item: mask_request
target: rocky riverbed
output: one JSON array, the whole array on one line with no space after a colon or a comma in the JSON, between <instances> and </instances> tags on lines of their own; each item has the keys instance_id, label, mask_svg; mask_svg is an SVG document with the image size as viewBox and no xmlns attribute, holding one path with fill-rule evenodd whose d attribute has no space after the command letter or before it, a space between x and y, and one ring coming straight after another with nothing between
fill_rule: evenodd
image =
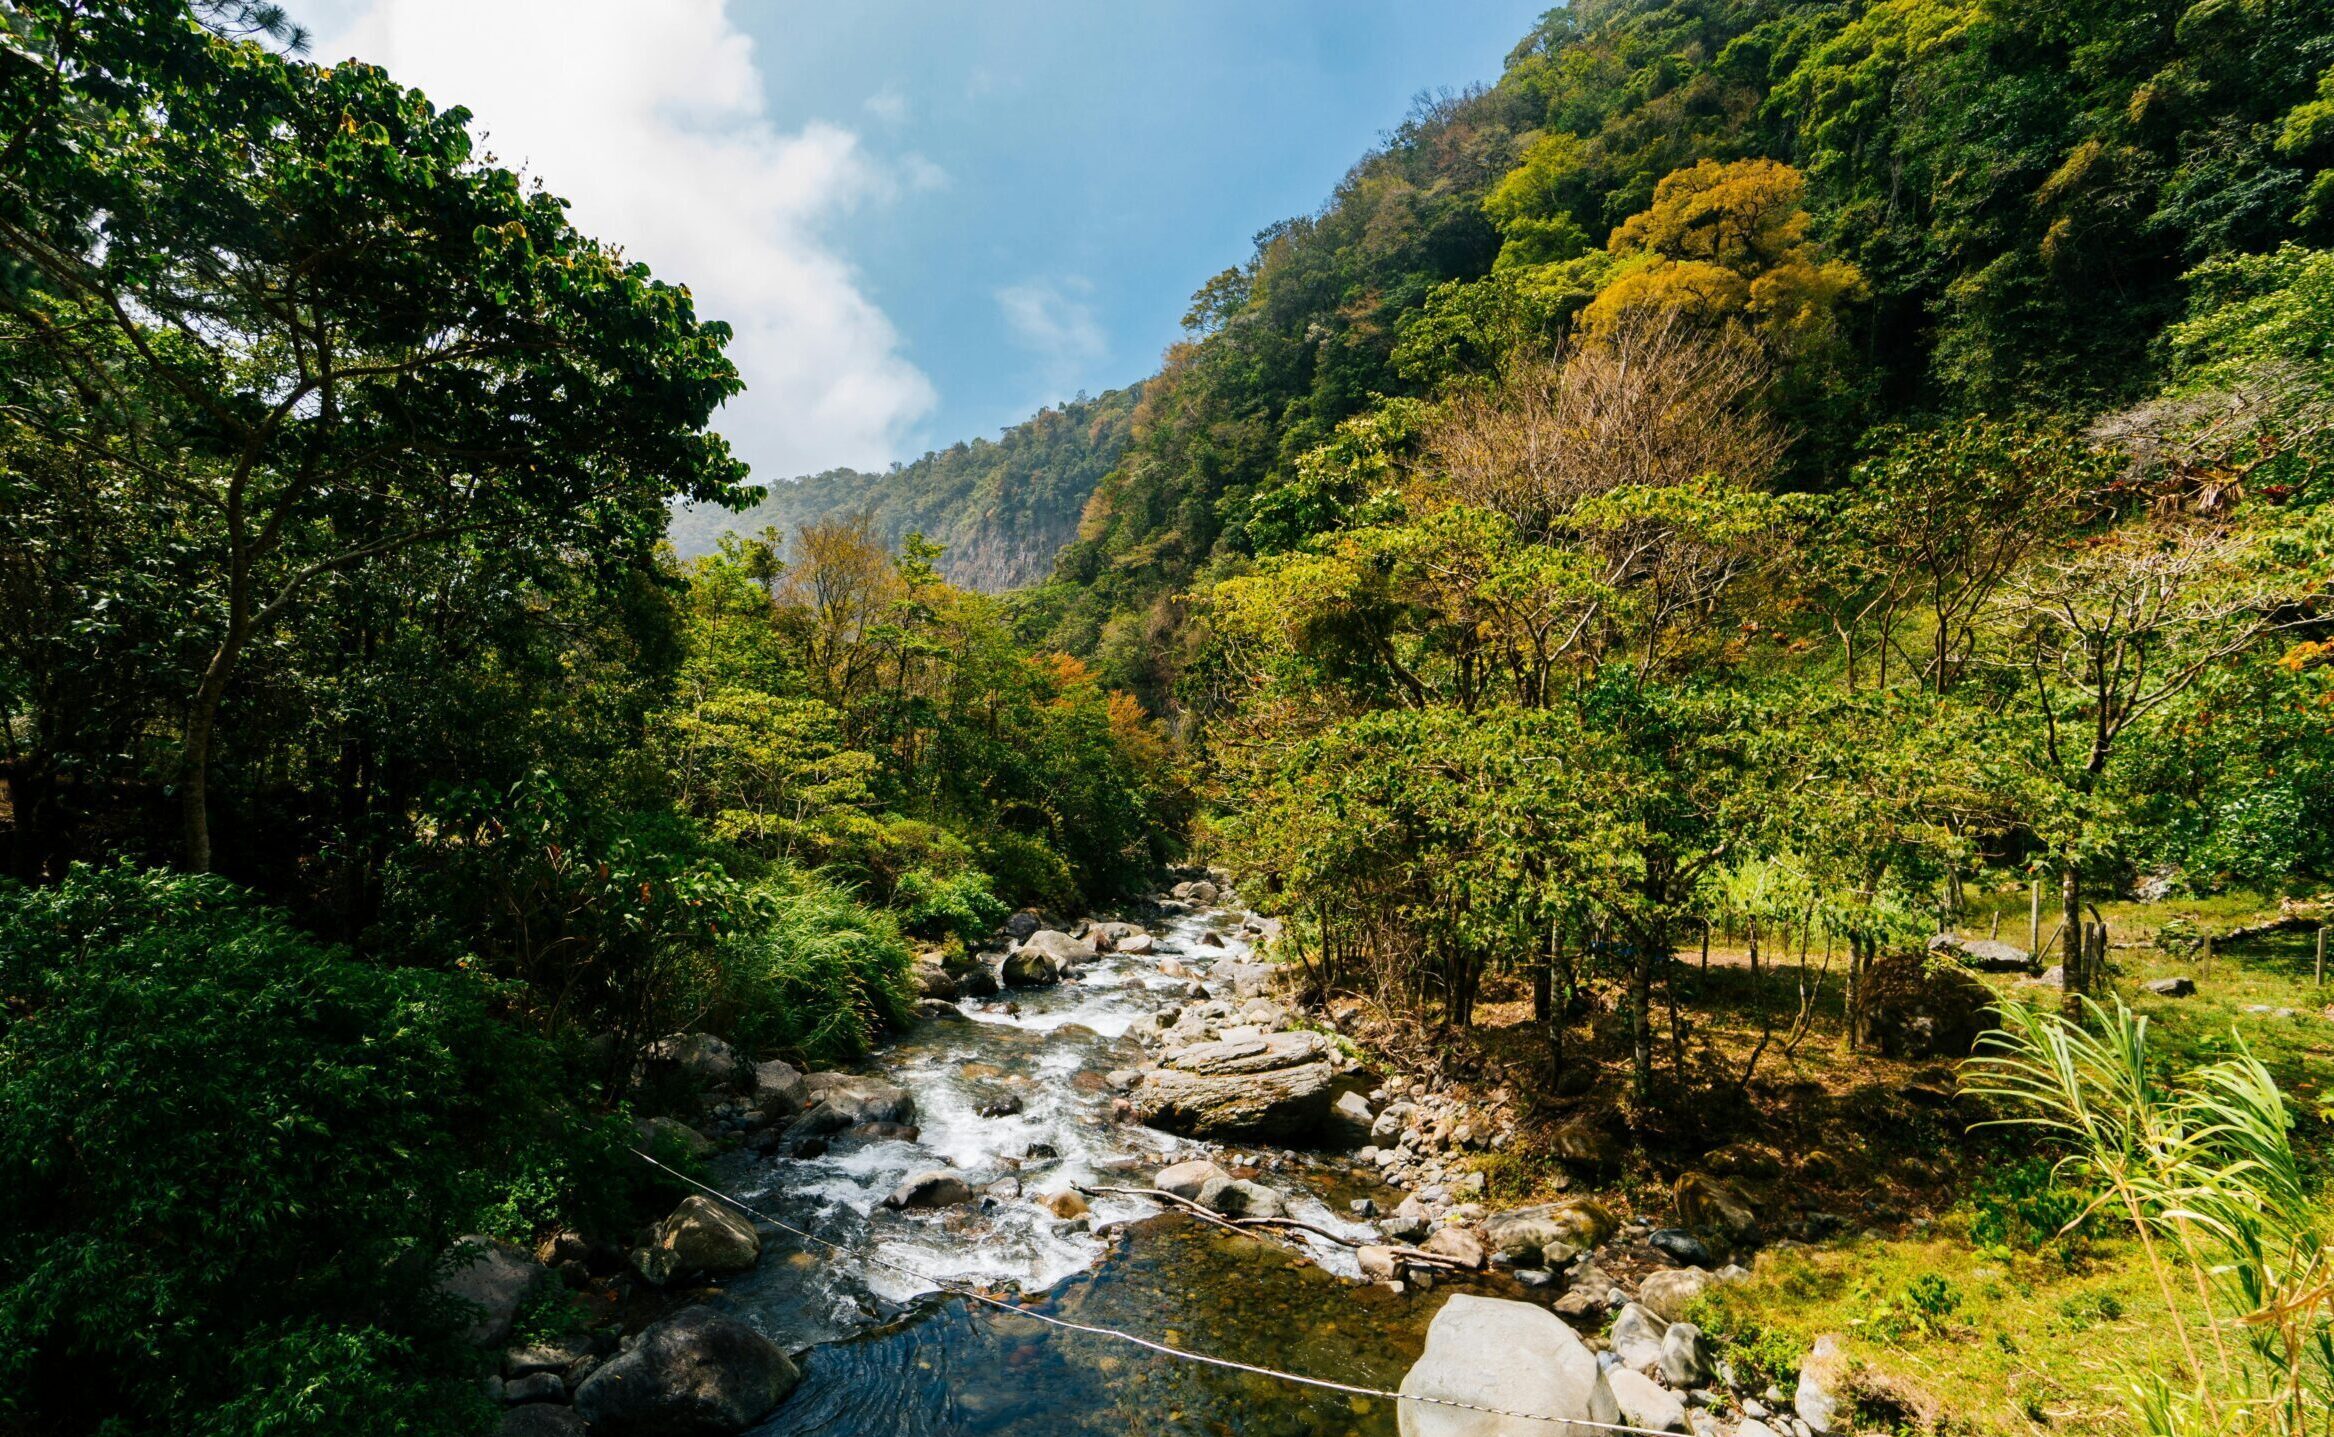
<instances>
[{"instance_id":1,"label":"rocky riverbed","mask_svg":"<svg viewBox=\"0 0 2334 1437\"><path fill-rule=\"evenodd\" d=\"M1737 1273L1713 1254L1748 1250L1758 1219L1733 1184L1702 1173L1680 1183L1673 1226L1621 1218L1587 1201L1502 1213L1487 1211L1471 1156L1506 1144L1505 1123L1396 1074L1370 1074L1349 1044L1294 1012L1258 952L1274 926L1197 878L1124 917L1047 928L1037 914L1016 915L993 951L922 968L925 1020L858 1073L802 1073L776 1061L753 1065L703 1035L675 1035L650 1056L703 1091L695 1121L654 1120L643 1137L705 1151L715 1185L776 1223L694 1196L616 1255L577 1241L542 1252L600 1316L590 1335L510 1350L497 1386L511 1437L557 1434L1069 1432L1492 1433L1506 1426L1448 1427L1457 1410L1303 1388L1049 1327L948 1293L969 1286L1045 1313L1259 1366L1506 1407L1528 1390L1536 1411L1706 1434L1822 1433L1821 1375L1810 1376L1812 1412L1789 1393L1737 1391L1683 1311L1700 1289ZM499 1342L492 1308L530 1280L525 1254L490 1250L460 1280L495 1300L478 1341ZM1484 1344L1533 1355L1528 1383Z\"/></svg>"}]
</instances>

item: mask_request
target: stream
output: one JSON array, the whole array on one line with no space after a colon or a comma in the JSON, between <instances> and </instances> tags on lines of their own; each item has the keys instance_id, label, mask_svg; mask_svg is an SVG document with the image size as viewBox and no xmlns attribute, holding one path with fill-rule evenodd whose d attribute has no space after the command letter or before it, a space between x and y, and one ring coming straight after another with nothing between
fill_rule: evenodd
<instances>
[{"instance_id":1,"label":"stream","mask_svg":"<svg viewBox=\"0 0 2334 1437\"><path fill-rule=\"evenodd\" d=\"M754 1437L1041 1433L1393 1434L1393 1403L1306 1388L1163 1356L1104 1338L1062 1331L947 1294L919 1276L1029 1295L1036 1310L1243 1362L1391 1389L1420 1351L1438 1294L1355 1285L1349 1249L1309 1238L1309 1257L1129 1197L1098 1196L1089 1219L1059 1220L1034 1200L1073 1185L1147 1187L1157 1167L1197 1156L1246 1170L1287 1198L1291 1216L1352 1237L1371 1233L1346 1210L1351 1197L1386 1195L1338 1159L1189 1141L1114 1117L1107 1072L1138 1067L1145 1055L1132 1030L1189 1001L1194 981L1216 964L1252 956L1237 914L1195 906L1139 920L1157 944L1150 954L1103 953L1063 984L959 1001L963 1021L924 1021L864 1068L910 1089L917 1103L918 1138L844 1144L812 1159L730 1154L714 1164L715 1179L738 1200L840 1246L841 1254L769 1230L760 1267L727 1284L720 1302L797 1355L805 1380ZM971 1204L902 1213L882 1201L908 1175L945 1166L991 1196Z\"/></svg>"}]
</instances>

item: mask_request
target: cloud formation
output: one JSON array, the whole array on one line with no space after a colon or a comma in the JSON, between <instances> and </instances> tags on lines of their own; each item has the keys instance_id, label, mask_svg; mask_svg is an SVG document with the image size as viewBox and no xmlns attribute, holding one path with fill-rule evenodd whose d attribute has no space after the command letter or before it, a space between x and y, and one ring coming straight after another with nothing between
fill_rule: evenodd
<instances>
[{"instance_id":1,"label":"cloud formation","mask_svg":"<svg viewBox=\"0 0 2334 1437\"><path fill-rule=\"evenodd\" d=\"M1040 379L1048 391L1042 403L1066 397L1070 385L1108 352L1108 340L1091 299L1092 283L1080 277L1071 276L1058 280L1036 279L998 289L994 294L1011 340L1036 358Z\"/></svg>"},{"instance_id":2,"label":"cloud formation","mask_svg":"<svg viewBox=\"0 0 2334 1437\"><path fill-rule=\"evenodd\" d=\"M733 24L723 0L664 0L647 11L632 0L565 0L553 7L452 0L328 0L300 17L314 28L310 57L324 64L352 55L378 63L440 104L466 105L489 151L570 201L577 225L692 290L700 314L734 326L731 355L749 386L715 421L763 481L845 464L873 468L906 452L912 429L938 400L928 378L902 354L899 334L825 236L826 225L855 206L938 181L924 161L898 176L869 156L853 131L825 122L784 134L768 118L751 39Z\"/></svg>"}]
</instances>

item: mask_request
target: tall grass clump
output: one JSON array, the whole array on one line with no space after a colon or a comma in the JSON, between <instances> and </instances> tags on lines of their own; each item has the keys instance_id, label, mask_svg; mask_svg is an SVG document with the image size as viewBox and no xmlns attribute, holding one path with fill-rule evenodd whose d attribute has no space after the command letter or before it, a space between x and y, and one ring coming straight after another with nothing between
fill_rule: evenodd
<instances>
[{"instance_id":1,"label":"tall grass clump","mask_svg":"<svg viewBox=\"0 0 2334 1437\"><path fill-rule=\"evenodd\" d=\"M716 1023L751 1050L780 1049L817 1063L854 1058L867 1052L887 1029L903 1027L914 1018L916 993L911 979L911 955L893 914L861 904L849 891L811 873L785 873L766 882L751 896L751 919L723 940L717 964L722 986Z\"/></svg>"},{"instance_id":2,"label":"tall grass clump","mask_svg":"<svg viewBox=\"0 0 2334 1437\"><path fill-rule=\"evenodd\" d=\"M2267 1069L2238 1041L2236 1055L2168 1079L2149 1048L2148 1024L2117 999L2111 1009L2086 1001L2087 1025L2010 1002L1963 1072L1964 1092L2001 1103L2008 1114L1991 1122L2035 1129L2064 1150L2058 1166L2075 1185L2097 1194L2078 1219L2109 1214L2129 1225L2138 1242L2180 1353L2177 1369L2135 1375L2134 1430L2150 1437L2325 1437L2334 1427L2334 1221L2292 1148L2290 1111Z\"/></svg>"}]
</instances>

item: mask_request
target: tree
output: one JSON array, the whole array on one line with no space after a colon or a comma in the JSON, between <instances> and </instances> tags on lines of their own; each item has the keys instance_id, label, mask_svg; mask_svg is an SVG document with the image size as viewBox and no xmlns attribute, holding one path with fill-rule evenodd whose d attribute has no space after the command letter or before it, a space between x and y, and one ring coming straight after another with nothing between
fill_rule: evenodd
<instances>
[{"instance_id":1,"label":"tree","mask_svg":"<svg viewBox=\"0 0 2334 1437\"><path fill-rule=\"evenodd\" d=\"M321 583L406 554L452 554L469 541L555 553L578 545L644 565L670 493L703 500L730 497L744 471L704 424L739 382L722 354L727 328L697 320L688 295L573 230L560 201L475 158L464 110L438 110L373 67L292 64L252 43L211 37L161 74L133 73L127 104L101 56L58 67L55 104L78 113L103 104L109 122L67 154L28 144L8 180L28 202L0 215L0 256L25 280L0 291L0 406L16 445L55 456L35 472L88 489L116 485L193 537L199 582L191 597L206 654L184 691L178 782L187 866L212 866L208 795L222 704L248 653L315 599Z\"/></svg>"}]
</instances>

